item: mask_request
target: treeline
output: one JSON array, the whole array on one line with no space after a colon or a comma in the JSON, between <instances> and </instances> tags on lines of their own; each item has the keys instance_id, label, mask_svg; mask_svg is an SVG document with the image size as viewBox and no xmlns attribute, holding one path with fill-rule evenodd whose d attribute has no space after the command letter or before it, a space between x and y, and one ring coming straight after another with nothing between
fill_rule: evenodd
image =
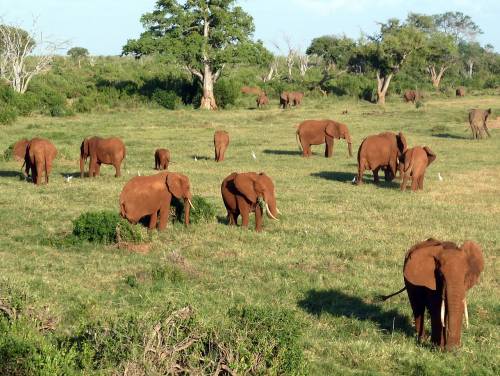
<instances>
[{"instance_id":1,"label":"treeline","mask_svg":"<svg viewBox=\"0 0 500 376\"><path fill-rule=\"evenodd\" d=\"M206 92L206 80L197 78L197 64L189 65L155 47L164 37L154 38L148 31L137 40L128 41L124 48L124 54L133 56L111 57L91 57L86 49L78 47L70 49L67 56L24 56L22 62L8 47L16 37L17 44L24 44L28 51L33 51L37 43L29 33L13 27L0 25L0 123L10 123L18 117L38 113L54 116L63 116L122 107L159 106L169 109L185 107L199 108L205 98L207 107L221 108L246 107L254 104L255 98L249 98L240 93L241 86L259 86L272 98L277 98L282 91L303 91L308 96L346 96L384 104L386 96L399 96L405 89L415 89L439 95L454 95L456 87L463 86L469 90L499 89L500 85L500 56L490 45L482 46L475 40L481 29L467 16L456 11L437 15L409 14L406 20L391 19L381 25L377 33L354 40L346 36L324 36L314 39L306 51L301 52L288 41L287 48L278 55L273 55L258 42L253 44L246 40L239 57L214 66L215 72L212 77L214 99ZM193 56L190 61L196 62L196 48L191 46ZM43 62L47 63L47 68L35 70ZM26 71L24 75L15 76L19 70ZM251 28L246 25L247 33L251 33Z\"/></svg>"}]
</instances>

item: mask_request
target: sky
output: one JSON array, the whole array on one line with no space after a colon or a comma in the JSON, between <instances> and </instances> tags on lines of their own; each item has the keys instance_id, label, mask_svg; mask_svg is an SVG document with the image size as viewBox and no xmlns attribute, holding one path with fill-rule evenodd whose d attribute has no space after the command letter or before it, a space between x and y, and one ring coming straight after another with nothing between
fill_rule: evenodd
<instances>
[{"instance_id":1,"label":"sky","mask_svg":"<svg viewBox=\"0 0 500 376\"><path fill-rule=\"evenodd\" d=\"M409 12L430 14L443 13L447 11L460 11L471 16L485 33L477 38L481 44L492 44L497 52L500 52L500 0L304 0L237 0L240 5L253 16L256 30L254 37L263 41L268 48L276 52L275 45L285 48L285 38L288 38L293 46L305 50L312 39L324 35L343 34L356 39L363 33L370 34L378 29L377 22L383 22L390 18L404 19ZM119 55L123 46L127 40L137 38L143 30L140 20L141 15L154 9L155 0L0 0L0 17L4 23L13 24L31 31L34 18L36 22L36 30L48 39L59 41L68 41L68 47L78 46L87 48L92 55Z\"/></svg>"}]
</instances>

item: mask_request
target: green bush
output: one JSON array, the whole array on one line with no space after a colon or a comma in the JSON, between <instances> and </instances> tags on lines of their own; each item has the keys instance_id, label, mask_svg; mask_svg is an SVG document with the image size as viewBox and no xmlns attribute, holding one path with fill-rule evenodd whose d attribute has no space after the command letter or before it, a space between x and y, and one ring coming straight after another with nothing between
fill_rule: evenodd
<instances>
[{"instance_id":1,"label":"green bush","mask_svg":"<svg viewBox=\"0 0 500 376\"><path fill-rule=\"evenodd\" d=\"M213 221L216 215L216 207L204 198L198 195L194 195L191 200L195 208L194 211L191 207L190 214L190 223L193 224L204 223L208 222ZM173 221L184 222L184 202L173 197L171 205L171 215Z\"/></svg>"},{"instance_id":2,"label":"green bush","mask_svg":"<svg viewBox=\"0 0 500 376\"><path fill-rule=\"evenodd\" d=\"M240 88L238 84L234 81L225 80L221 79L217 81L214 87L214 94L218 107L223 108L228 108L234 105L239 94Z\"/></svg>"},{"instance_id":3,"label":"green bush","mask_svg":"<svg viewBox=\"0 0 500 376\"><path fill-rule=\"evenodd\" d=\"M142 241L142 235L139 228L130 224L128 221L120 217L119 213L108 211L101 211L99 212L89 212L81 214L73 223L73 235L81 240L92 242L111 243L120 240L134 242Z\"/></svg>"},{"instance_id":4,"label":"green bush","mask_svg":"<svg viewBox=\"0 0 500 376\"><path fill-rule=\"evenodd\" d=\"M9 125L7 124L12 124L17 118L17 112L15 108L7 105L0 104L0 124Z\"/></svg>"},{"instance_id":5,"label":"green bush","mask_svg":"<svg viewBox=\"0 0 500 376\"><path fill-rule=\"evenodd\" d=\"M152 99L158 104L166 109L173 110L178 109L182 105L182 101L180 97L174 92L160 89L156 89L152 95Z\"/></svg>"},{"instance_id":6,"label":"green bush","mask_svg":"<svg viewBox=\"0 0 500 376\"><path fill-rule=\"evenodd\" d=\"M74 102L73 106L74 110L78 113L90 113L94 107L94 102L92 98L90 97L80 97L79 99Z\"/></svg>"}]
</instances>

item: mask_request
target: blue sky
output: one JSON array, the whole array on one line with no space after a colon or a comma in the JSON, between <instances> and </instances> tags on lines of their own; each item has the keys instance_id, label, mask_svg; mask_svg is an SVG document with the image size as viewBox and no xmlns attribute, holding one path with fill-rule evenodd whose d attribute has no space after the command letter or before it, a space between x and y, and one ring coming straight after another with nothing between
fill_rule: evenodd
<instances>
[{"instance_id":1,"label":"blue sky","mask_svg":"<svg viewBox=\"0 0 500 376\"><path fill-rule=\"evenodd\" d=\"M239 0L240 5L253 16L256 27L255 37L261 39L271 49L274 43L284 46L284 35L287 35L295 47L307 48L312 38L327 34L345 34L356 39L362 32L371 33L378 29L376 23L392 17L405 18L409 11L429 14L442 13L446 11L460 11L471 16L485 33L478 38L482 44L491 43L500 52L500 0L420 0L416 1L410 0ZM70 46L81 46L87 48L94 55L118 55L127 39L138 37L143 28L139 21L140 16L154 8L155 0L0 0L0 17L6 21L29 29L33 18L37 18L38 30L56 40L69 40Z\"/></svg>"}]
</instances>

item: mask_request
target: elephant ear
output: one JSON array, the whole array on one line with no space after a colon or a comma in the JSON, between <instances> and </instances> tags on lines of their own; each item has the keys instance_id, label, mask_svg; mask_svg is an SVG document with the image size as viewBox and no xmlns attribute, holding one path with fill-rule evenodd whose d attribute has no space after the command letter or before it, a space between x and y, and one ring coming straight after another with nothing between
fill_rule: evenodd
<instances>
[{"instance_id":1,"label":"elephant ear","mask_svg":"<svg viewBox=\"0 0 500 376\"><path fill-rule=\"evenodd\" d=\"M255 185L256 177L250 174L239 174L234 178L234 183L238 191L244 195L250 202L255 203L257 202L257 193L255 189Z\"/></svg>"},{"instance_id":2,"label":"elephant ear","mask_svg":"<svg viewBox=\"0 0 500 376\"><path fill-rule=\"evenodd\" d=\"M25 139L23 139L15 143L12 151L14 158L19 161L24 160L26 154L26 150L29 143L29 140Z\"/></svg>"},{"instance_id":3,"label":"elephant ear","mask_svg":"<svg viewBox=\"0 0 500 376\"><path fill-rule=\"evenodd\" d=\"M480 273L484 270L484 260L481 248L478 244L472 241L465 241L461 248L466 254L467 266L468 266L465 277L465 285L467 290L474 286L478 282Z\"/></svg>"},{"instance_id":4,"label":"elephant ear","mask_svg":"<svg viewBox=\"0 0 500 376\"><path fill-rule=\"evenodd\" d=\"M419 244L411 249L406 256L404 268L404 278L414 285L419 286L424 286L432 290L436 290L436 280L435 273L437 266L437 257L439 253L443 249L439 242L429 240Z\"/></svg>"},{"instance_id":5,"label":"elephant ear","mask_svg":"<svg viewBox=\"0 0 500 376\"><path fill-rule=\"evenodd\" d=\"M166 180L166 184L168 188L168 189L175 197L179 199L183 197L182 196L183 190L181 176L180 178L179 174L169 173L167 176Z\"/></svg>"},{"instance_id":6,"label":"elephant ear","mask_svg":"<svg viewBox=\"0 0 500 376\"><path fill-rule=\"evenodd\" d=\"M325 129L325 133L329 136L338 139L340 138L339 124L332 121L329 121L328 124Z\"/></svg>"},{"instance_id":7,"label":"elephant ear","mask_svg":"<svg viewBox=\"0 0 500 376\"><path fill-rule=\"evenodd\" d=\"M436 154L428 147L426 146L423 148L426 153L428 158L428 162L427 166L429 166L436 158Z\"/></svg>"},{"instance_id":8,"label":"elephant ear","mask_svg":"<svg viewBox=\"0 0 500 376\"><path fill-rule=\"evenodd\" d=\"M406 139L402 132L398 132L400 133L397 136L397 140L398 148L400 149L401 153L404 153L407 149L407 144Z\"/></svg>"}]
</instances>

